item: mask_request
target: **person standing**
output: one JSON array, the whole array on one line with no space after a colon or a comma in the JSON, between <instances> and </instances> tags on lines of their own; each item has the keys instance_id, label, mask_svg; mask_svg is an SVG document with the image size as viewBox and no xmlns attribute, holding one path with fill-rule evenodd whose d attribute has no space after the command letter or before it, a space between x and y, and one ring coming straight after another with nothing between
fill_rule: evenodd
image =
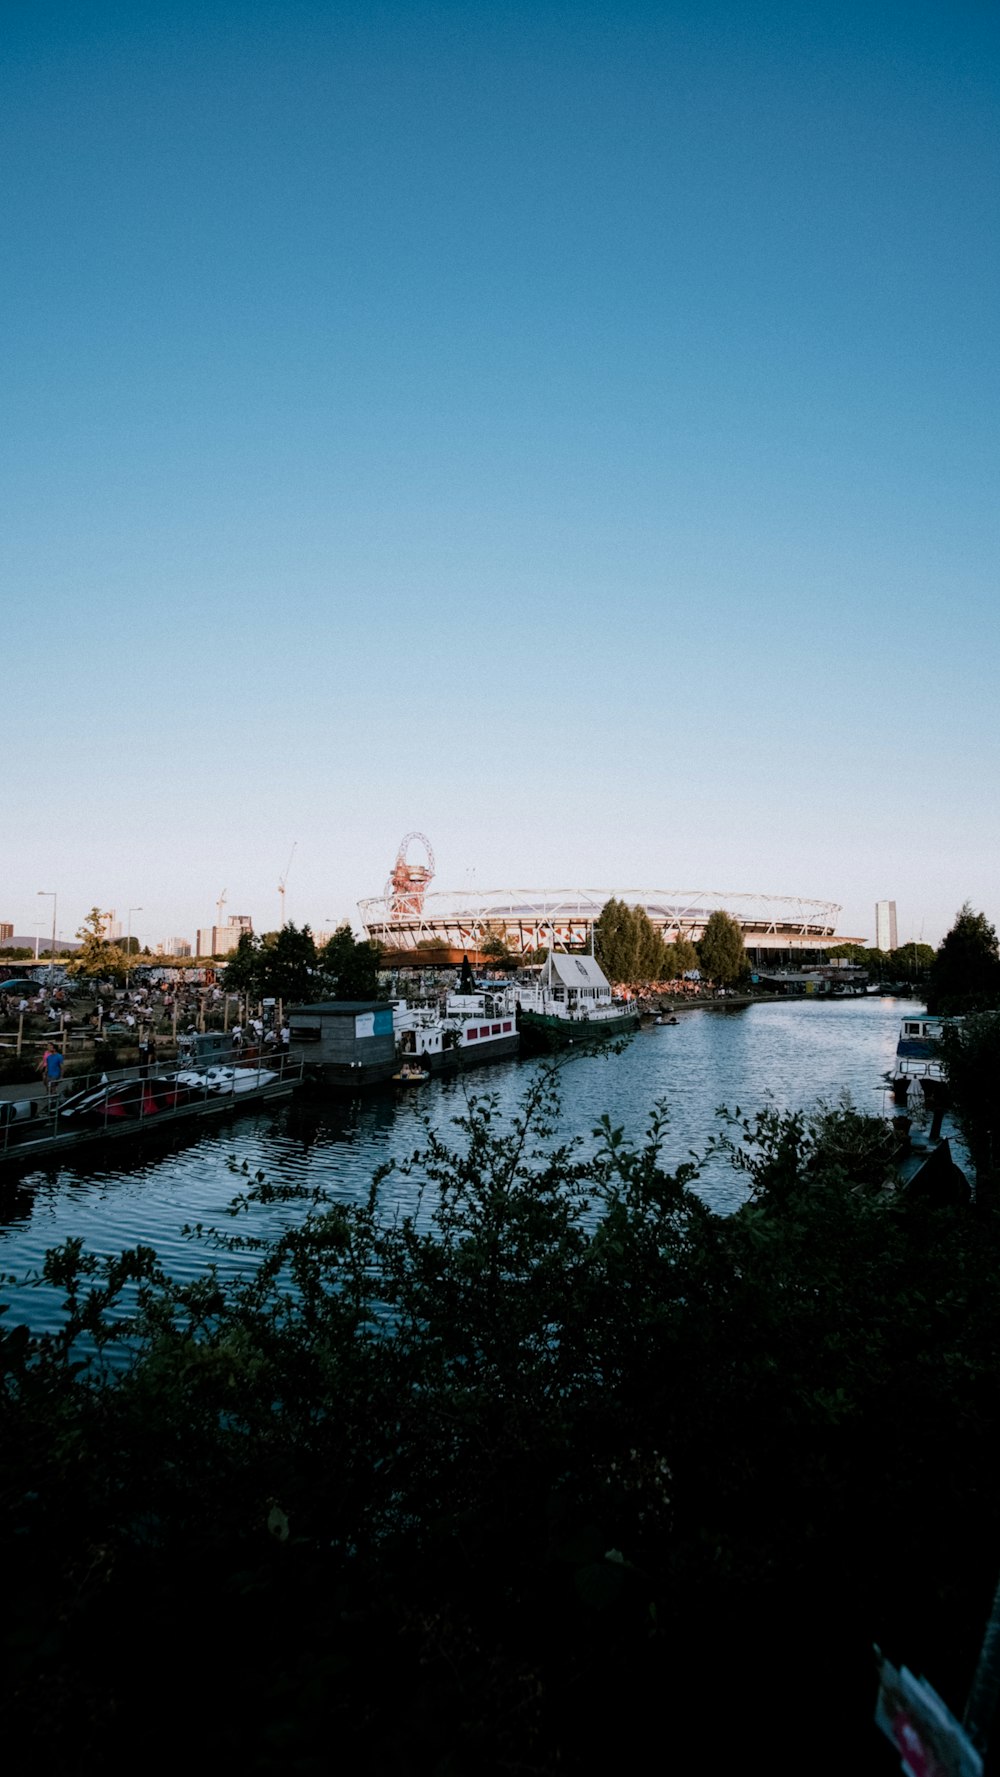
<instances>
[{"instance_id":1,"label":"person standing","mask_svg":"<svg viewBox=\"0 0 1000 1777\"><path fill-rule=\"evenodd\" d=\"M64 1059L59 1050L47 1046L39 1067L45 1084L48 1103L52 1105L58 1098L59 1088L63 1073Z\"/></svg>"}]
</instances>

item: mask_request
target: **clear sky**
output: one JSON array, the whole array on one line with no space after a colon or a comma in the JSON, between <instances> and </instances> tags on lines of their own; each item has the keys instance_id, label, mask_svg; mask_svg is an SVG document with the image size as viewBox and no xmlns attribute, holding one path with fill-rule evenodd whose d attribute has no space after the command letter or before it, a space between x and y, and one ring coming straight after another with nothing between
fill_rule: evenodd
<instances>
[{"instance_id":1,"label":"clear sky","mask_svg":"<svg viewBox=\"0 0 1000 1777\"><path fill-rule=\"evenodd\" d=\"M1000 13L986 3L585 5L323 5L296 0L6 7L1 89L0 476L4 805L0 916L27 931L59 892L59 930L70 936L89 907L143 907L132 924L149 943L211 923L220 890L262 930L278 922L277 882L296 843L286 911L321 927L382 887L401 834L415 826L435 843L439 887L586 886L759 890L842 901L841 930L874 938L874 900L897 899L901 937L937 942L966 897L998 922L998 316L1000 312Z\"/></svg>"}]
</instances>

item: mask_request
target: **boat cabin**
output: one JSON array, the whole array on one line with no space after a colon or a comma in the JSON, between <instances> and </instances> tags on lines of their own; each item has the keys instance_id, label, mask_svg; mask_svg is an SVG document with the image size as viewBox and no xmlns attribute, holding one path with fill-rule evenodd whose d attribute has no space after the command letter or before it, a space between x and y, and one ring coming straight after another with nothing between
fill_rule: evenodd
<instances>
[{"instance_id":1,"label":"boat cabin","mask_svg":"<svg viewBox=\"0 0 1000 1777\"><path fill-rule=\"evenodd\" d=\"M610 983L593 955L552 952L548 958L544 980L553 1000L558 1004L565 1004L567 1013L572 1015L589 1013L602 1006L612 1006L612 992Z\"/></svg>"},{"instance_id":2,"label":"boat cabin","mask_svg":"<svg viewBox=\"0 0 1000 1777\"><path fill-rule=\"evenodd\" d=\"M393 1022L393 1007L385 1001L329 1001L292 1008L288 1014L291 1054L302 1060L307 1074L328 1084L354 1086L371 1084L390 1078L396 1063L396 1046Z\"/></svg>"}]
</instances>

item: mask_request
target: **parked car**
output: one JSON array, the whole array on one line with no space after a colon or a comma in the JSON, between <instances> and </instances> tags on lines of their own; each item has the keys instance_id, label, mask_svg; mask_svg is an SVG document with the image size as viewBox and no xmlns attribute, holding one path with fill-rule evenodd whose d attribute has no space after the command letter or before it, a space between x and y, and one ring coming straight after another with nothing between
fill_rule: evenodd
<instances>
[{"instance_id":1,"label":"parked car","mask_svg":"<svg viewBox=\"0 0 1000 1777\"><path fill-rule=\"evenodd\" d=\"M0 982L0 994L14 995L30 998L37 995L42 984L33 978L23 977L14 977Z\"/></svg>"}]
</instances>

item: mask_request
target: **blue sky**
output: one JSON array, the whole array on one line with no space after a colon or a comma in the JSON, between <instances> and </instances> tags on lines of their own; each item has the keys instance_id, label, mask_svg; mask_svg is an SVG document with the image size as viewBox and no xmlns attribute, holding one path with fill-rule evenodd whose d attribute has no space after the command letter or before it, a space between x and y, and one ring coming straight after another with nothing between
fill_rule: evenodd
<instances>
[{"instance_id":1,"label":"blue sky","mask_svg":"<svg viewBox=\"0 0 1000 1777\"><path fill-rule=\"evenodd\" d=\"M998 922L997 380L1000 21L986 5L691 6L87 5L8 11L0 96L4 252L0 261L0 580L8 680L2 712L6 820L0 915L27 929L54 888L67 935L91 905L143 907L134 924L150 942L209 923L221 888L263 928L278 920L277 881L296 842L287 912L322 926L382 887L400 835L416 826L433 838L441 887L604 885L759 890L842 901L842 930L872 936L875 898L898 900L901 938L939 939L966 896Z\"/></svg>"}]
</instances>

